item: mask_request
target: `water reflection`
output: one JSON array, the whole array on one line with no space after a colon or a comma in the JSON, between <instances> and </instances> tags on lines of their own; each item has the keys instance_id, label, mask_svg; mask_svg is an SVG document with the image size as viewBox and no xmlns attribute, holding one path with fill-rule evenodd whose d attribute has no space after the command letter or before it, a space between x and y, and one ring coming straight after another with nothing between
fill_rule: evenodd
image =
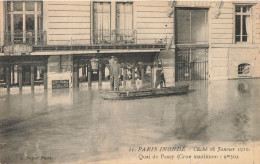
<instances>
[{"instance_id":1,"label":"water reflection","mask_svg":"<svg viewBox=\"0 0 260 164\"><path fill-rule=\"evenodd\" d=\"M16 162L21 163L20 158L26 158L27 155L34 156L51 156L55 158L51 162L67 162L80 160L95 161L118 158L124 154L121 151L123 147L138 146L148 144L159 144L163 142L180 144L186 141L198 141L202 142L221 141L239 141L260 140L260 133L255 129L259 129L259 117L260 111L259 109L260 79L245 79L243 80L219 81L209 83L206 81L194 81L190 83L190 93L186 95L134 100L124 101L104 101L99 95L99 90L94 88L90 89L86 88L53 90L45 92L23 92L15 94L3 94L0 98L0 146L1 162L5 162L9 163Z\"/></svg>"}]
</instances>

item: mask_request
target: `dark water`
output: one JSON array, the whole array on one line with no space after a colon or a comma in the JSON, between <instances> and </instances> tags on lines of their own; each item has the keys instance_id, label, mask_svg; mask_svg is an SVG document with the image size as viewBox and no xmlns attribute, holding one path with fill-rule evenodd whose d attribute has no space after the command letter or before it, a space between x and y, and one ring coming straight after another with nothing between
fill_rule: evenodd
<instances>
[{"instance_id":1,"label":"dark water","mask_svg":"<svg viewBox=\"0 0 260 164\"><path fill-rule=\"evenodd\" d=\"M235 141L239 142L260 141L259 127L260 123L259 115L260 113L260 79L245 79L243 80L217 81L212 82L204 81L198 81L190 82L190 92L186 95L123 101L110 101L101 99L96 89L89 90L85 88L65 90L56 90L45 92L44 91L16 93L7 94L2 92L0 99L0 163L26 163L30 162L35 163L72 162L79 161L92 162L113 159L120 159L123 155L124 149L134 146L149 145L165 143L178 143L183 144L187 142L194 141L204 143L216 141ZM25 160L27 156L36 158L43 156L47 158L51 157L52 159L48 161L39 160L35 159Z\"/></svg>"}]
</instances>

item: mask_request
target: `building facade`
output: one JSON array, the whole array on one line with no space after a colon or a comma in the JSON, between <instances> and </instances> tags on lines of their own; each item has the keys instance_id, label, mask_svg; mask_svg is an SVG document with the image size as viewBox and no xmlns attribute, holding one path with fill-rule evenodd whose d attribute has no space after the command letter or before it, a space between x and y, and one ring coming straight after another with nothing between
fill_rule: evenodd
<instances>
[{"instance_id":1,"label":"building facade","mask_svg":"<svg viewBox=\"0 0 260 164\"><path fill-rule=\"evenodd\" d=\"M172 84L176 81L199 80L218 80L242 78L255 78L260 77L260 3L252 1L215 1L129 1L125 2L117 1L63 1L4 1L0 1L0 42L1 50L0 54L1 84L9 90L11 86L17 86L22 90L23 85L31 85L32 89L37 85L42 85L47 89L67 87L77 87L86 82L89 87L94 81L100 86L109 80L109 59L114 55L122 66L122 80L124 86L128 81L133 84L138 79L153 86L155 69L158 63L163 63L167 83Z\"/></svg>"}]
</instances>

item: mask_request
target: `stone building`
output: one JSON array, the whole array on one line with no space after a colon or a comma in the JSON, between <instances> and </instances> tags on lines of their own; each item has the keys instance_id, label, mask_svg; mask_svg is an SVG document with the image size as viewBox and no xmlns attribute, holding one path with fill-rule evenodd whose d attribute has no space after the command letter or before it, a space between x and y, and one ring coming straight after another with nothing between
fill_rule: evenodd
<instances>
[{"instance_id":1,"label":"stone building","mask_svg":"<svg viewBox=\"0 0 260 164\"><path fill-rule=\"evenodd\" d=\"M159 61L163 64L167 84L172 85L174 81L235 79L240 78L255 78L260 76L260 3L256 1L147 1L128 1L124 2L118 1L63 1L0 1L0 8L0 79L1 86L9 88L18 85L21 91L24 85L31 85L32 90L37 85L43 85L45 89L68 87L78 87L85 83L90 86L93 82L100 86L109 79L108 62L112 55L116 57L122 66L122 74L123 86L129 81L133 84L138 79L145 81L146 77L150 77L147 82L153 87L155 69Z\"/></svg>"}]
</instances>

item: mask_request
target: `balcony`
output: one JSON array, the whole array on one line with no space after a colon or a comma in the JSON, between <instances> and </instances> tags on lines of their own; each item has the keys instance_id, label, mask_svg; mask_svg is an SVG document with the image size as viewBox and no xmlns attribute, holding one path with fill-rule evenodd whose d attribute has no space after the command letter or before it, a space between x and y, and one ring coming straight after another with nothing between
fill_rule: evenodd
<instances>
[{"instance_id":1,"label":"balcony","mask_svg":"<svg viewBox=\"0 0 260 164\"><path fill-rule=\"evenodd\" d=\"M136 30L101 30L94 30L93 35L93 43L96 44L116 44L114 45L123 44L136 44Z\"/></svg>"},{"instance_id":2,"label":"balcony","mask_svg":"<svg viewBox=\"0 0 260 164\"><path fill-rule=\"evenodd\" d=\"M10 44L20 44L37 45L46 45L47 41L47 35L46 31L42 31L38 30L36 31L32 30L30 30L25 31L14 31L14 33L10 32L5 32L5 44L9 45Z\"/></svg>"}]
</instances>

